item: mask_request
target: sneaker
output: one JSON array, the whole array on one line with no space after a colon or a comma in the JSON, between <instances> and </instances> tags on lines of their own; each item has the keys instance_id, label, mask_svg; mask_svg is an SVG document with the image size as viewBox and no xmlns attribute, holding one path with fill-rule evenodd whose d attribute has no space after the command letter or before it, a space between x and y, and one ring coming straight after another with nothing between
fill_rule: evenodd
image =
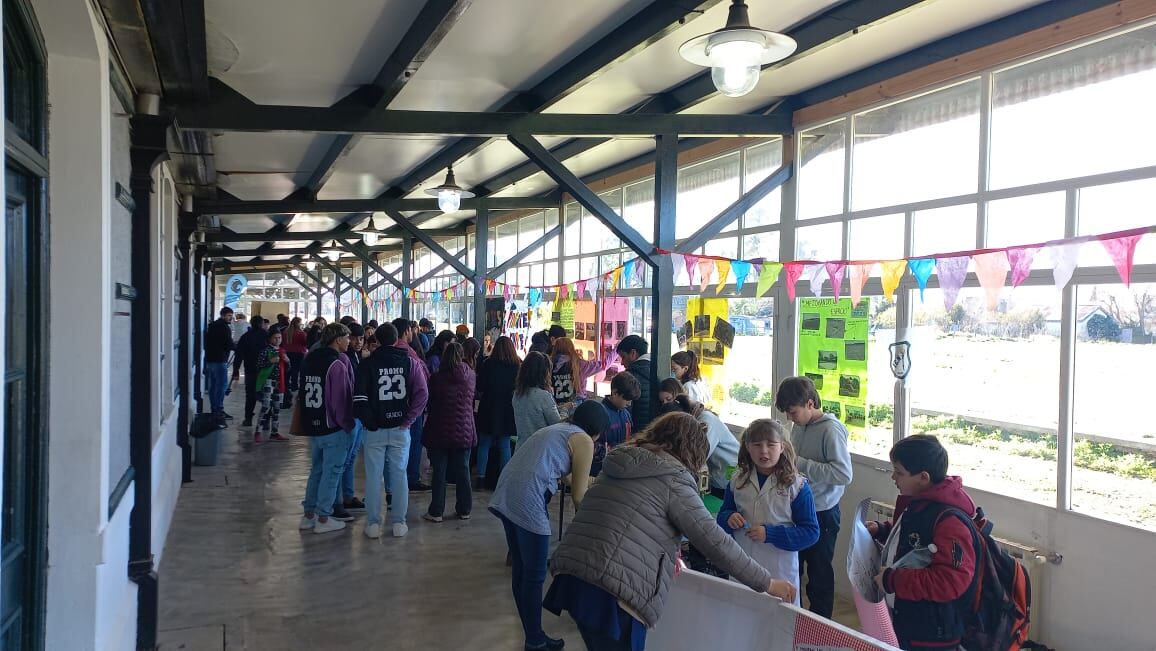
<instances>
[{"instance_id":1,"label":"sneaker","mask_svg":"<svg viewBox=\"0 0 1156 651\"><path fill-rule=\"evenodd\" d=\"M375 523L367 526L364 531L365 536L371 539L377 539L381 537L382 533L382 524Z\"/></svg>"},{"instance_id":2,"label":"sneaker","mask_svg":"<svg viewBox=\"0 0 1156 651\"><path fill-rule=\"evenodd\" d=\"M424 520L435 523L443 523L443 516L435 516L428 513L422 516Z\"/></svg>"},{"instance_id":3,"label":"sneaker","mask_svg":"<svg viewBox=\"0 0 1156 651\"><path fill-rule=\"evenodd\" d=\"M302 516L299 522L299 530L310 530L314 528L317 522L316 518L311 518L304 516Z\"/></svg>"},{"instance_id":4,"label":"sneaker","mask_svg":"<svg viewBox=\"0 0 1156 651\"><path fill-rule=\"evenodd\" d=\"M392 532L394 537L398 538L403 537L407 534L409 529L407 523L395 523L392 527Z\"/></svg>"},{"instance_id":5,"label":"sneaker","mask_svg":"<svg viewBox=\"0 0 1156 651\"><path fill-rule=\"evenodd\" d=\"M353 515L349 513L346 509L340 506L336 506L330 516L330 519L335 519L344 522L352 521L355 519Z\"/></svg>"},{"instance_id":6,"label":"sneaker","mask_svg":"<svg viewBox=\"0 0 1156 651\"><path fill-rule=\"evenodd\" d=\"M432 489L429 485L419 482L418 483L410 484L409 487L409 492L413 493L418 492L428 492Z\"/></svg>"},{"instance_id":7,"label":"sneaker","mask_svg":"<svg viewBox=\"0 0 1156 651\"><path fill-rule=\"evenodd\" d=\"M223 411L222 412L223 417L227 420L232 420L234 417L228 413Z\"/></svg>"},{"instance_id":8,"label":"sneaker","mask_svg":"<svg viewBox=\"0 0 1156 651\"><path fill-rule=\"evenodd\" d=\"M327 521L318 521L313 530L315 534L319 534L342 530L342 529L347 528L345 522L338 520L333 517L329 517Z\"/></svg>"},{"instance_id":9,"label":"sneaker","mask_svg":"<svg viewBox=\"0 0 1156 651\"><path fill-rule=\"evenodd\" d=\"M546 642L540 645L532 645L526 644L524 647L525 651L557 651L565 647L564 640L546 637Z\"/></svg>"},{"instance_id":10,"label":"sneaker","mask_svg":"<svg viewBox=\"0 0 1156 651\"><path fill-rule=\"evenodd\" d=\"M276 441L281 442L290 441L289 437L283 435L278 432L274 432L270 437L270 441Z\"/></svg>"},{"instance_id":11,"label":"sneaker","mask_svg":"<svg viewBox=\"0 0 1156 651\"><path fill-rule=\"evenodd\" d=\"M472 517L469 513L463 514L458 513L460 514L457 514L457 517L462 520L468 520Z\"/></svg>"},{"instance_id":12,"label":"sneaker","mask_svg":"<svg viewBox=\"0 0 1156 651\"><path fill-rule=\"evenodd\" d=\"M263 435L259 432L255 432L253 438L254 444L261 444L265 442Z\"/></svg>"},{"instance_id":13,"label":"sneaker","mask_svg":"<svg viewBox=\"0 0 1156 651\"><path fill-rule=\"evenodd\" d=\"M252 425L252 417L247 417L242 421L241 426L244 427L251 427Z\"/></svg>"},{"instance_id":14,"label":"sneaker","mask_svg":"<svg viewBox=\"0 0 1156 651\"><path fill-rule=\"evenodd\" d=\"M359 510L363 511L366 507L363 501L355 497L344 501L344 508L347 510Z\"/></svg>"}]
</instances>

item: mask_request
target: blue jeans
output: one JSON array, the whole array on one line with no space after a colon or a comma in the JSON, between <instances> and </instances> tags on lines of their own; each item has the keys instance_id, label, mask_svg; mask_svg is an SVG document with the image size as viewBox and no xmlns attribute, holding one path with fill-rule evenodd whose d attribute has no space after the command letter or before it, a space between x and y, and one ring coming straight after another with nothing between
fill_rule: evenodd
<instances>
[{"instance_id":1,"label":"blue jeans","mask_svg":"<svg viewBox=\"0 0 1156 651\"><path fill-rule=\"evenodd\" d=\"M311 468L302 505L306 514L315 513L319 516L328 517L332 512L332 508L338 493L340 477L349 449L352 436L350 432L338 431L327 435L310 438Z\"/></svg>"},{"instance_id":2,"label":"blue jeans","mask_svg":"<svg viewBox=\"0 0 1156 651\"><path fill-rule=\"evenodd\" d=\"M499 459L498 476L511 457L511 441L510 436L499 436L495 437L479 433L478 438L477 463L477 475L482 478L486 477L488 468L490 448L495 445L498 449Z\"/></svg>"},{"instance_id":3,"label":"blue jeans","mask_svg":"<svg viewBox=\"0 0 1156 651\"><path fill-rule=\"evenodd\" d=\"M340 484L341 490L337 497L338 501L352 499L355 495L354 481L355 475L354 464L361 447L364 428L360 421L355 418L355 427L351 434L351 438L350 445L344 467L342 472Z\"/></svg>"},{"instance_id":4,"label":"blue jeans","mask_svg":"<svg viewBox=\"0 0 1156 651\"><path fill-rule=\"evenodd\" d=\"M497 514L502 522L512 562L512 591L524 632L526 645L535 646L545 644L546 636L542 628L541 620L544 582L546 578L550 536L533 533L516 525L501 514Z\"/></svg>"},{"instance_id":5,"label":"blue jeans","mask_svg":"<svg viewBox=\"0 0 1156 651\"><path fill-rule=\"evenodd\" d=\"M223 402L229 382L228 365L226 362L214 363L206 363L205 368L206 383L212 412L219 413L223 411Z\"/></svg>"},{"instance_id":6,"label":"blue jeans","mask_svg":"<svg viewBox=\"0 0 1156 651\"><path fill-rule=\"evenodd\" d=\"M390 519L392 524L405 523L408 509L408 484L405 471L410 449L410 433L408 429L400 428L384 428L377 430L365 430L363 442L363 460L366 478L365 499L367 514L367 524L382 524L382 480L385 473L390 474L389 490L392 494L393 513Z\"/></svg>"},{"instance_id":7,"label":"blue jeans","mask_svg":"<svg viewBox=\"0 0 1156 651\"><path fill-rule=\"evenodd\" d=\"M411 443L409 458L407 468L407 478L410 486L416 486L420 481L421 453L421 447L422 435L424 427L425 415L423 414L414 422L410 429Z\"/></svg>"}]
</instances>

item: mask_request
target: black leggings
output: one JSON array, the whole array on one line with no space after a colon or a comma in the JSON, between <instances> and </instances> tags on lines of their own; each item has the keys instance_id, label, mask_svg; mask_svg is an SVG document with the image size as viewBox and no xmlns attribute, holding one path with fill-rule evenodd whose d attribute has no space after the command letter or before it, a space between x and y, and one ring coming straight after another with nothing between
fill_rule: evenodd
<instances>
[{"instance_id":1,"label":"black leggings","mask_svg":"<svg viewBox=\"0 0 1156 651\"><path fill-rule=\"evenodd\" d=\"M840 527L840 514L838 504L834 507L817 513L820 532L819 540L812 546L799 552L799 563L800 581L805 574L807 578L806 589L810 611L829 619L833 614L835 577L832 565L837 537Z\"/></svg>"}]
</instances>

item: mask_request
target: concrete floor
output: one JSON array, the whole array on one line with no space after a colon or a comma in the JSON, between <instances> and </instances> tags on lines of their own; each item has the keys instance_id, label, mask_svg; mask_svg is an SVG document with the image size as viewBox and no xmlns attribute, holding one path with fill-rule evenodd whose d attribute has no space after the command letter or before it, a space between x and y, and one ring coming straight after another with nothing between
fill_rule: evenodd
<instances>
[{"instance_id":1,"label":"concrete floor","mask_svg":"<svg viewBox=\"0 0 1156 651\"><path fill-rule=\"evenodd\" d=\"M439 525L421 521L430 493L411 495L408 537L371 540L363 536L364 514L343 531L321 535L297 531L300 505L309 468L307 440L295 436L291 442L253 445L250 428L240 428L243 389L226 398L226 410L237 417L223 435L222 455L216 467L193 467L193 482L182 488L160 567L160 647L163 651L392 649L521 650L523 637L510 590L508 569L504 565L506 546L499 521L486 510L489 493L475 493L474 518L466 522L449 518ZM565 638L572 649L584 648L571 619L543 612L546 633ZM843 601L837 605L836 619L853 626L854 609ZM363 468L357 461L358 496L362 496ZM288 427L289 411L282 411L282 430ZM452 513L453 488L446 501Z\"/></svg>"}]
</instances>

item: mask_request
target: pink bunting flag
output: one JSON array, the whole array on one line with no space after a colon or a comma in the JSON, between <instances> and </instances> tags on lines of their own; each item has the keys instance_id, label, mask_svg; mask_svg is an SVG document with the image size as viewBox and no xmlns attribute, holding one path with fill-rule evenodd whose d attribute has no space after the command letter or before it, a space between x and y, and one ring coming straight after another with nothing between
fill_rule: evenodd
<instances>
[{"instance_id":1,"label":"pink bunting flag","mask_svg":"<svg viewBox=\"0 0 1156 651\"><path fill-rule=\"evenodd\" d=\"M876 263L864 263L858 264L850 265L849 283L850 285L850 294L853 306L858 305L862 297L862 291Z\"/></svg>"},{"instance_id":2,"label":"pink bunting flag","mask_svg":"<svg viewBox=\"0 0 1156 651\"><path fill-rule=\"evenodd\" d=\"M1012 284L1013 288L1019 286L1030 274L1035 254L1039 251L1038 247L1029 247L1025 248L1007 249L1006 254L1007 261L1012 273Z\"/></svg>"},{"instance_id":3,"label":"pink bunting flag","mask_svg":"<svg viewBox=\"0 0 1156 651\"><path fill-rule=\"evenodd\" d=\"M823 263L808 264L803 274L808 278L811 292L813 296L817 298L822 296L822 288L826 274L826 269Z\"/></svg>"},{"instance_id":4,"label":"pink bunting flag","mask_svg":"<svg viewBox=\"0 0 1156 651\"><path fill-rule=\"evenodd\" d=\"M1054 281L1057 289L1063 289L1071 279L1078 262L1080 250L1083 245L1082 241L1065 244L1048 245L1047 250L1052 260Z\"/></svg>"},{"instance_id":5,"label":"pink bunting flag","mask_svg":"<svg viewBox=\"0 0 1156 651\"><path fill-rule=\"evenodd\" d=\"M840 299L842 285L846 267L845 263L839 262L826 262L825 269L831 282L834 296L836 300ZM858 300L853 302L857 304Z\"/></svg>"},{"instance_id":6,"label":"pink bunting flag","mask_svg":"<svg viewBox=\"0 0 1156 651\"><path fill-rule=\"evenodd\" d=\"M1124 284L1130 287L1130 278L1133 264L1135 249L1143 234L1137 234L1100 240L1111 257L1116 268Z\"/></svg>"},{"instance_id":7,"label":"pink bunting flag","mask_svg":"<svg viewBox=\"0 0 1156 651\"><path fill-rule=\"evenodd\" d=\"M997 251L988 253L975 255L972 259L975 263L978 281L983 288L987 299L986 304L988 311L995 311L998 306L1000 294L1006 282L1009 265L1008 257L1004 251Z\"/></svg>"},{"instance_id":8,"label":"pink bunting flag","mask_svg":"<svg viewBox=\"0 0 1156 651\"><path fill-rule=\"evenodd\" d=\"M569 286L565 284L557 286L557 297L559 302L563 302L568 296Z\"/></svg>"},{"instance_id":9,"label":"pink bunting flag","mask_svg":"<svg viewBox=\"0 0 1156 651\"><path fill-rule=\"evenodd\" d=\"M710 284L710 279L715 269L714 259L704 258L697 261L700 281L700 292L705 292L706 287Z\"/></svg>"},{"instance_id":10,"label":"pink bunting flag","mask_svg":"<svg viewBox=\"0 0 1156 651\"><path fill-rule=\"evenodd\" d=\"M802 275L807 265L801 262L789 262L784 264L786 272L786 287L789 299L794 302L796 294L796 283Z\"/></svg>"},{"instance_id":11,"label":"pink bunting flag","mask_svg":"<svg viewBox=\"0 0 1156 651\"><path fill-rule=\"evenodd\" d=\"M576 291L576 296L580 298L583 295L587 293L586 288L589 280L581 280L576 283L575 287Z\"/></svg>"},{"instance_id":12,"label":"pink bunting flag","mask_svg":"<svg viewBox=\"0 0 1156 651\"><path fill-rule=\"evenodd\" d=\"M685 271L684 264L684 255L676 253L671 253L670 256L672 267L674 285L679 285L679 276ZM689 277L687 282L689 285Z\"/></svg>"},{"instance_id":13,"label":"pink bunting flag","mask_svg":"<svg viewBox=\"0 0 1156 651\"><path fill-rule=\"evenodd\" d=\"M687 275L687 285L694 286L696 274L698 267L698 256L687 254L684 257L684 264Z\"/></svg>"},{"instance_id":14,"label":"pink bunting flag","mask_svg":"<svg viewBox=\"0 0 1156 651\"><path fill-rule=\"evenodd\" d=\"M970 256L957 256L936 259L936 271L940 287L943 292L945 310L950 311L955 304L966 275L970 260Z\"/></svg>"}]
</instances>

